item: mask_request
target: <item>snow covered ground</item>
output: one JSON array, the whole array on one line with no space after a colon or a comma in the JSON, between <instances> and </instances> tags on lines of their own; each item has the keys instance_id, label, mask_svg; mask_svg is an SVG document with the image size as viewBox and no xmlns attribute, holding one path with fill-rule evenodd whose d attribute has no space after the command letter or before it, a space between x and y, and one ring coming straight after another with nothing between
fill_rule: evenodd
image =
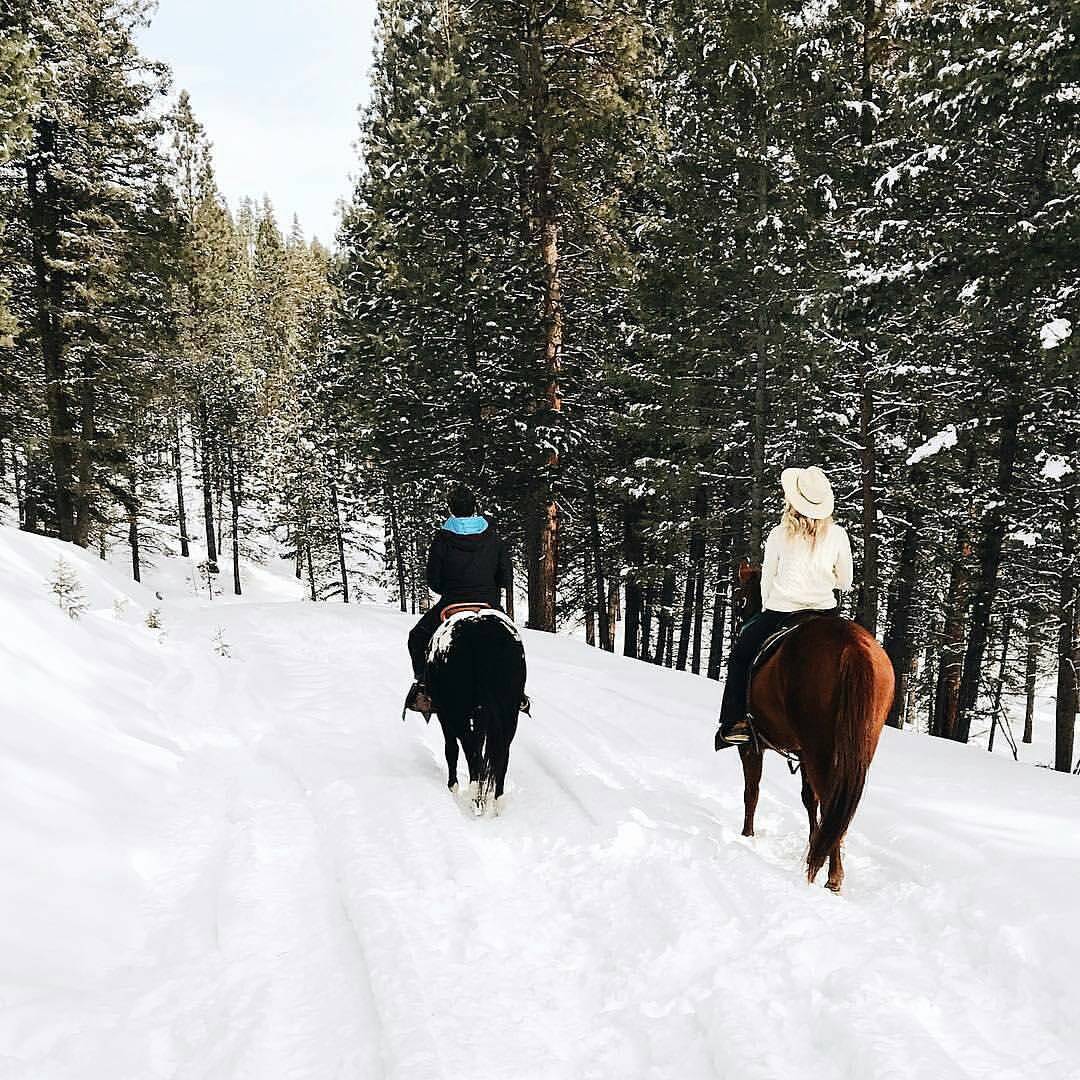
<instances>
[{"instance_id":1,"label":"snow covered ground","mask_svg":"<svg viewBox=\"0 0 1080 1080\"><path fill-rule=\"evenodd\" d=\"M181 560L165 560L146 588L88 554L2 528L0 535L0 1073L3 1080L421 1080L467 1076L528 1080L603 1078L1040 1078L1080 1078L1080 781L959 746L887 731L848 845L843 897L803 882L804 820L797 785L778 758L768 762L756 840L740 838L741 784L737 754L711 752L717 684L599 653L571 640L526 634L534 709L514 743L504 816L475 820L446 790L439 729L399 719L409 618L379 606L296 603L292 584L265 571L242 604L193 598ZM59 554L76 568L91 608L72 622L53 603L45 583ZM146 628L146 611L157 607L163 629Z\"/></svg>"}]
</instances>

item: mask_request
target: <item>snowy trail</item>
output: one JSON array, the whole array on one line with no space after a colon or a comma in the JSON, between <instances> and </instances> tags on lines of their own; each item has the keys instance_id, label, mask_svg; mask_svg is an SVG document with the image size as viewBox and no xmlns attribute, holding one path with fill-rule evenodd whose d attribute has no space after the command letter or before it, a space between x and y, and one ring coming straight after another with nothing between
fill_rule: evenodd
<instances>
[{"instance_id":1,"label":"snowy trail","mask_svg":"<svg viewBox=\"0 0 1080 1080\"><path fill-rule=\"evenodd\" d=\"M505 814L477 821L446 789L440 729L398 719L407 673L403 641L411 620L378 607L249 603L171 608L169 641L130 695L145 694L145 713L125 722L168 764L132 802L130 937L114 944L104 965L19 994L4 979L0 1023L0 1077L219 1080L504 1077L515 1078L785 1078L1078 1077L1077 990L1080 791L1074 780L888 732L848 846L846 893L838 898L801 880L806 828L797 785L778 758L767 764L756 840L741 839L741 780L737 755L710 752L717 684L600 654L572 641L526 635L535 716L523 719L512 751ZM234 655L214 657L209 642L219 626Z\"/></svg>"}]
</instances>

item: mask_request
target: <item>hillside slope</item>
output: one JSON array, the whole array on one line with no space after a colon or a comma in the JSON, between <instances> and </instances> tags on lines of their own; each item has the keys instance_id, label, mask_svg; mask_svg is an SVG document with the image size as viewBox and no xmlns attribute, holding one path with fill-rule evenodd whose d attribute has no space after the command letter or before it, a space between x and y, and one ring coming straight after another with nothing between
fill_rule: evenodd
<instances>
[{"instance_id":1,"label":"hillside slope","mask_svg":"<svg viewBox=\"0 0 1080 1080\"><path fill-rule=\"evenodd\" d=\"M145 589L83 552L0 528L0 857L0 1076L7 1080L333 1080L483 1076L508 1078L860 1078L1016 1077L1058 1080L1079 1077L1080 783L952 745L886 732L848 847L845 895L805 886L801 868L806 836L797 785L778 758L768 762L756 840L740 838L741 782L737 753L710 751L718 685L599 653L573 641L526 634L534 709L514 744L504 816L477 820L445 790L440 732L415 718L400 723L408 618L377 606L202 602L185 595L177 559ZM55 607L44 584L59 553L77 569L91 607L76 623ZM161 608L162 632L143 625L149 608Z\"/></svg>"}]
</instances>

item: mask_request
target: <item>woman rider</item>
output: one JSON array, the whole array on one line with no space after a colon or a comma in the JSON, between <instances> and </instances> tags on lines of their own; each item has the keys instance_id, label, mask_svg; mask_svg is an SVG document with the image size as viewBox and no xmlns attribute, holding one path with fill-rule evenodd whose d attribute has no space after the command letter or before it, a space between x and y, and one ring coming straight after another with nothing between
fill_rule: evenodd
<instances>
[{"instance_id":1,"label":"woman rider","mask_svg":"<svg viewBox=\"0 0 1080 1080\"><path fill-rule=\"evenodd\" d=\"M751 731L746 716L747 691L751 665L766 639L806 610L837 615L838 607L834 590L846 591L852 586L853 570L850 543L846 531L832 520L834 498L830 482L820 468L813 466L805 469L787 468L780 477L786 502L781 524L772 530L766 542L761 575L762 613L746 622L731 652L715 745L717 749L750 741Z\"/></svg>"}]
</instances>

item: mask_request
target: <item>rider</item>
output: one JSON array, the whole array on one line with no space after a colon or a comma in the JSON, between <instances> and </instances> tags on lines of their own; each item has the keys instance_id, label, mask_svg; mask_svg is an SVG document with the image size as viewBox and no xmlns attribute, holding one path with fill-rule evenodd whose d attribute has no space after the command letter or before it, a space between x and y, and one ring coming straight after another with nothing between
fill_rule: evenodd
<instances>
[{"instance_id":1,"label":"rider","mask_svg":"<svg viewBox=\"0 0 1080 1080\"><path fill-rule=\"evenodd\" d=\"M423 682L427 650L433 635L440 624L442 611L453 603L481 603L500 610L501 589L512 589L511 561L505 545L487 519L476 514L476 499L470 488L460 485L449 491L448 502L451 515L437 532L430 546L426 574L429 587L441 596L439 601L425 613L410 633L408 643L415 680L406 698L406 708L425 713L432 712L431 701Z\"/></svg>"},{"instance_id":2,"label":"rider","mask_svg":"<svg viewBox=\"0 0 1080 1080\"><path fill-rule=\"evenodd\" d=\"M786 504L780 525L773 529L767 539L761 573L762 613L746 622L732 648L715 743L717 749L751 740L751 730L746 717L747 692L751 665L765 640L803 611L817 611L823 614L838 614L838 604L833 590L847 591L852 586L853 572L850 542L846 531L832 520L834 497L829 480L819 467L785 469L780 477Z\"/></svg>"}]
</instances>

